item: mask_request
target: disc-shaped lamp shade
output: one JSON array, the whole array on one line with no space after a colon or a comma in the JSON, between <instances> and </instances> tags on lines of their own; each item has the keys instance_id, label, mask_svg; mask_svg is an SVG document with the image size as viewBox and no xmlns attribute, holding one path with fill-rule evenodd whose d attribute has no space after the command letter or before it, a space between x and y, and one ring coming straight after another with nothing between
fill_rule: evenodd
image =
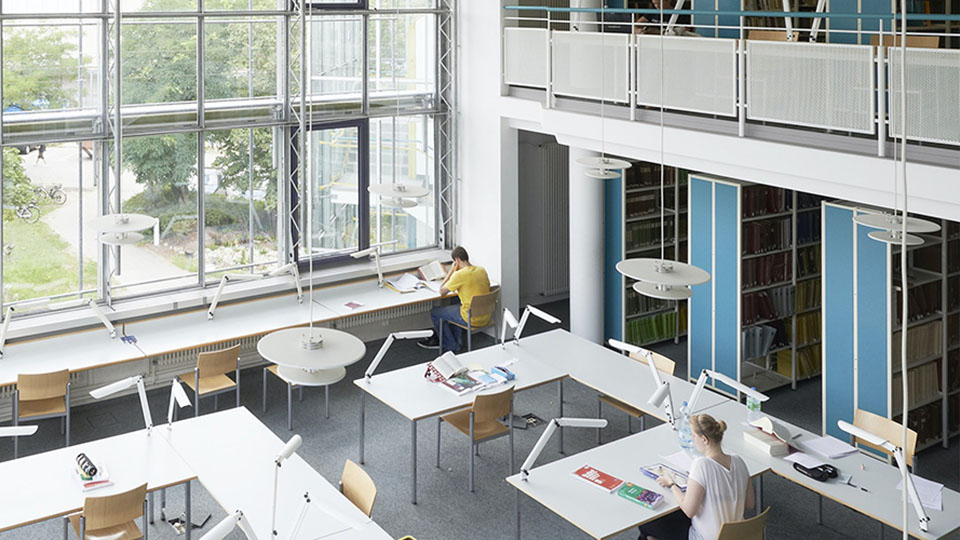
<instances>
[{"instance_id":1,"label":"disc-shaped lamp shade","mask_svg":"<svg viewBox=\"0 0 960 540\"><path fill-rule=\"evenodd\" d=\"M135 245L141 243L144 238L143 234L136 232L130 232L126 233L103 233L99 238L101 243L109 245Z\"/></svg>"},{"instance_id":2,"label":"disc-shaped lamp shade","mask_svg":"<svg viewBox=\"0 0 960 540\"><path fill-rule=\"evenodd\" d=\"M413 200L408 199L392 198L387 198L385 197L380 199L380 203L383 207L392 208L411 208L417 206L417 202Z\"/></svg>"},{"instance_id":3,"label":"disc-shaped lamp shade","mask_svg":"<svg viewBox=\"0 0 960 540\"><path fill-rule=\"evenodd\" d=\"M609 156L594 156L577 159L577 163L593 169L609 170L610 169L627 169L632 167L631 163L622 159L607 157Z\"/></svg>"},{"instance_id":4,"label":"disc-shaped lamp shade","mask_svg":"<svg viewBox=\"0 0 960 540\"><path fill-rule=\"evenodd\" d=\"M403 183L394 183L390 184L375 184L368 187L370 192L385 198L395 199L414 198L419 198L427 196L430 192L428 189L418 185Z\"/></svg>"},{"instance_id":5,"label":"disc-shaped lamp shade","mask_svg":"<svg viewBox=\"0 0 960 540\"><path fill-rule=\"evenodd\" d=\"M667 300L682 300L692 297L692 290L686 286L672 286L638 281L634 283L633 288L636 292L645 296L655 298Z\"/></svg>"},{"instance_id":6,"label":"disc-shaped lamp shade","mask_svg":"<svg viewBox=\"0 0 960 540\"><path fill-rule=\"evenodd\" d=\"M873 228L900 232L903 228L903 216L899 215L895 216L890 214L859 214L853 218L856 223ZM907 217L907 233L933 233L942 229L938 223L927 220L914 217Z\"/></svg>"},{"instance_id":7,"label":"disc-shaped lamp shade","mask_svg":"<svg viewBox=\"0 0 960 540\"><path fill-rule=\"evenodd\" d=\"M625 276L641 282L677 287L688 287L705 283L710 280L710 274L701 268L689 264L667 260L647 258L621 260L616 266L617 270Z\"/></svg>"},{"instance_id":8,"label":"disc-shaped lamp shade","mask_svg":"<svg viewBox=\"0 0 960 540\"><path fill-rule=\"evenodd\" d=\"M868 236L873 239L886 243L900 245L904 243L903 241L904 237L900 230L895 231L891 230L876 230L868 233ZM924 243L924 241L921 237L908 233L906 236L906 246L912 246L920 245Z\"/></svg>"},{"instance_id":9,"label":"disc-shaped lamp shade","mask_svg":"<svg viewBox=\"0 0 960 540\"><path fill-rule=\"evenodd\" d=\"M610 170L604 169L588 169L585 173L586 176L593 178L606 180L620 178L621 174Z\"/></svg>"},{"instance_id":10,"label":"disc-shaped lamp shade","mask_svg":"<svg viewBox=\"0 0 960 540\"><path fill-rule=\"evenodd\" d=\"M90 220L87 223L93 230L99 233L115 233L119 234L135 232L148 229L153 227L156 221L153 217L141 214L111 214L97 217Z\"/></svg>"}]
</instances>

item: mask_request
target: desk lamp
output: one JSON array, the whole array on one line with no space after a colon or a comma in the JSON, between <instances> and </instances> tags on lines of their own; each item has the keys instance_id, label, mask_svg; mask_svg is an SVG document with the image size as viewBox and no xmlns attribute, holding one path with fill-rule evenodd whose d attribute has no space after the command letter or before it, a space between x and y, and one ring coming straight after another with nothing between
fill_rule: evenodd
<instances>
[{"instance_id":1,"label":"desk lamp","mask_svg":"<svg viewBox=\"0 0 960 540\"><path fill-rule=\"evenodd\" d=\"M530 470L553 434L559 428L567 427L590 428L595 428L599 429L607 426L607 420L603 419L583 418L555 418L550 421L539 439L529 455L522 465L520 471L522 480L527 482Z\"/></svg>"},{"instance_id":2,"label":"desk lamp","mask_svg":"<svg viewBox=\"0 0 960 540\"><path fill-rule=\"evenodd\" d=\"M97 389L90 391L90 395L95 399L99 400L127 389L136 386L140 401L144 422L148 435L153 427L153 422L148 403L142 375L136 375L107 385Z\"/></svg>"},{"instance_id":3,"label":"desk lamp","mask_svg":"<svg viewBox=\"0 0 960 540\"><path fill-rule=\"evenodd\" d=\"M736 381L721 373L704 369L701 373L687 406L687 413L692 415L695 410L695 405L699 398L708 377L712 377L716 381L721 382L736 389L741 392L761 402L767 401L769 397Z\"/></svg>"},{"instance_id":4,"label":"desk lamp","mask_svg":"<svg viewBox=\"0 0 960 540\"><path fill-rule=\"evenodd\" d=\"M395 241L381 243L372 245L366 249L351 254L351 257L358 259L369 256L373 257L375 261L378 277L378 287L384 287L384 282L380 259L382 254L381 251L383 246L395 244L398 241L394 240Z\"/></svg>"},{"instance_id":5,"label":"desk lamp","mask_svg":"<svg viewBox=\"0 0 960 540\"><path fill-rule=\"evenodd\" d=\"M301 436L297 434L290 439L279 452L274 461L275 466L274 471L273 509L272 511L271 530L273 536L277 537L276 523L279 471L283 462L292 456L302 444L302 440ZM249 538L255 538L248 535Z\"/></svg>"},{"instance_id":6,"label":"desk lamp","mask_svg":"<svg viewBox=\"0 0 960 540\"><path fill-rule=\"evenodd\" d=\"M88 305L95 315L107 329L111 338L115 338L117 334L115 327L100 308L94 299L89 299Z\"/></svg>"},{"instance_id":7,"label":"desk lamp","mask_svg":"<svg viewBox=\"0 0 960 540\"><path fill-rule=\"evenodd\" d=\"M364 374L366 382L369 383L372 375L379 365L388 350L396 339L409 339L428 338L433 335L432 330L422 330L416 331L398 332L389 334L385 341Z\"/></svg>"},{"instance_id":8,"label":"desk lamp","mask_svg":"<svg viewBox=\"0 0 960 540\"><path fill-rule=\"evenodd\" d=\"M200 540L223 540L236 528L240 528L248 540L259 540L252 527L244 514L241 510L237 510L225 518L204 535Z\"/></svg>"},{"instance_id":9,"label":"desk lamp","mask_svg":"<svg viewBox=\"0 0 960 540\"><path fill-rule=\"evenodd\" d=\"M663 380L659 370L657 368L651 351L626 343L611 338L607 342L612 346L631 355L639 355L643 357L650 369L656 388L654 392L648 400L648 404L658 408L663 406L667 421L674 430L676 430L676 425L673 410L673 405L672 396L669 383Z\"/></svg>"},{"instance_id":10,"label":"desk lamp","mask_svg":"<svg viewBox=\"0 0 960 540\"><path fill-rule=\"evenodd\" d=\"M545 321L551 324L560 324L561 320L531 305L527 305L519 321L519 323L508 308L504 308L504 323L502 326L500 339L502 348L505 346L505 337L507 325L514 329L513 339L515 344L519 345L519 340L530 314L532 314Z\"/></svg>"},{"instance_id":11,"label":"desk lamp","mask_svg":"<svg viewBox=\"0 0 960 540\"><path fill-rule=\"evenodd\" d=\"M31 436L38 430L38 425L24 425L22 426L10 426L0 427L0 438L9 437Z\"/></svg>"},{"instance_id":12,"label":"desk lamp","mask_svg":"<svg viewBox=\"0 0 960 540\"><path fill-rule=\"evenodd\" d=\"M7 333L8 333L8 328L13 316L14 308L13 306L9 306L7 309L3 319L2 327L0 327L0 358L4 357L3 356L3 350L5 346Z\"/></svg>"},{"instance_id":13,"label":"desk lamp","mask_svg":"<svg viewBox=\"0 0 960 540\"><path fill-rule=\"evenodd\" d=\"M208 310L208 319L212 319L219 302L224 289L227 284L232 281L249 281L260 280L265 278L274 277L290 273L293 277L296 285L298 296L298 302L302 303L303 299L303 294L299 272L296 263L289 263L269 272L261 274L225 274L221 279L213 300Z\"/></svg>"},{"instance_id":14,"label":"desk lamp","mask_svg":"<svg viewBox=\"0 0 960 540\"><path fill-rule=\"evenodd\" d=\"M909 494L919 520L919 526L922 531L927 532L930 519L923 507L917 491L913 478L908 471L903 449L889 441L870 432L839 419L838 427L845 432L872 445L884 448L894 456L903 478L903 483ZM905 532L908 524L904 523Z\"/></svg>"},{"instance_id":15,"label":"desk lamp","mask_svg":"<svg viewBox=\"0 0 960 540\"><path fill-rule=\"evenodd\" d=\"M171 393L168 407L167 424L167 428L171 429L174 418L175 406L182 408L188 407L192 404L178 379L174 378L171 385Z\"/></svg>"}]
</instances>

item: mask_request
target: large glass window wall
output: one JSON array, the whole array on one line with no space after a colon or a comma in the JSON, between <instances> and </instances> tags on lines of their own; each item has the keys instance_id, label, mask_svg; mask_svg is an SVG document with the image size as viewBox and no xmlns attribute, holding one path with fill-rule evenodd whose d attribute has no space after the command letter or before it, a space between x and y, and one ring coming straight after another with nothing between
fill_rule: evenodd
<instances>
[{"instance_id":1,"label":"large glass window wall","mask_svg":"<svg viewBox=\"0 0 960 540\"><path fill-rule=\"evenodd\" d=\"M448 46L438 24L446 12L435 0L377 0L308 2L304 11L288 0L118 0L95 0L4 0L0 8L2 70L0 140L2 147L2 260L0 304L18 306L17 313L72 307L90 299L111 301L213 285L226 273L264 273L290 261L335 265L349 262L348 254L382 242L388 254L438 246L438 202L443 181L436 158L439 126L447 114L437 84L439 51ZM119 212L145 214L158 221L139 241L118 247L103 245L89 220ZM431 191L415 208L393 208L366 191L371 184L401 182L418 184Z\"/></svg>"}]
</instances>

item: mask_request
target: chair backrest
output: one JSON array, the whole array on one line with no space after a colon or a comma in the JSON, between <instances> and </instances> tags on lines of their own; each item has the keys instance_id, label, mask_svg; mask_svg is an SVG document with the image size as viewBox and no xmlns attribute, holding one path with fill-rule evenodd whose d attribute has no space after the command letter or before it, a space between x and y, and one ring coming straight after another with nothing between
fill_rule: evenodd
<instances>
[{"instance_id":1,"label":"chair backrest","mask_svg":"<svg viewBox=\"0 0 960 540\"><path fill-rule=\"evenodd\" d=\"M748 30L747 40L766 41L789 41L787 32L778 30ZM799 32L794 31L794 41L796 41Z\"/></svg>"},{"instance_id":2,"label":"chair backrest","mask_svg":"<svg viewBox=\"0 0 960 540\"><path fill-rule=\"evenodd\" d=\"M906 38L906 46L913 48L939 48L939 44L940 40L939 36L925 35L908 35ZM880 36L874 35L871 38L871 45L875 47L882 43L882 46L887 47L893 46L898 48L901 42L899 36L884 35L881 42Z\"/></svg>"},{"instance_id":3,"label":"chair backrest","mask_svg":"<svg viewBox=\"0 0 960 540\"><path fill-rule=\"evenodd\" d=\"M97 497L87 497L84 502L82 514L85 519L85 530L97 530L112 527L131 522L143 515L143 507L146 496L147 484L143 484L128 491L107 496Z\"/></svg>"},{"instance_id":4,"label":"chair backrest","mask_svg":"<svg viewBox=\"0 0 960 540\"><path fill-rule=\"evenodd\" d=\"M722 526L717 540L763 540L763 532L770 507L767 507L762 513L752 518L745 520L733 522L726 522Z\"/></svg>"},{"instance_id":5,"label":"chair backrest","mask_svg":"<svg viewBox=\"0 0 960 540\"><path fill-rule=\"evenodd\" d=\"M373 481L370 477L359 465L348 459L345 463L341 478L341 486L344 496L369 517L371 514L377 493L377 489Z\"/></svg>"},{"instance_id":6,"label":"chair backrest","mask_svg":"<svg viewBox=\"0 0 960 540\"><path fill-rule=\"evenodd\" d=\"M238 362L240 349L240 345L221 350L201 353L198 356L198 362L199 374L201 378L206 377L225 374L233 372L238 369Z\"/></svg>"},{"instance_id":7,"label":"chair backrest","mask_svg":"<svg viewBox=\"0 0 960 540\"><path fill-rule=\"evenodd\" d=\"M513 384L507 388L499 392L487 394L480 394L476 396L472 408L475 422L483 422L498 419L510 414L514 391Z\"/></svg>"},{"instance_id":8,"label":"chair backrest","mask_svg":"<svg viewBox=\"0 0 960 540\"><path fill-rule=\"evenodd\" d=\"M490 292L486 294L474 296L471 300L470 305L470 316L472 320L492 315L495 312L500 291L499 285L490 288Z\"/></svg>"},{"instance_id":9,"label":"chair backrest","mask_svg":"<svg viewBox=\"0 0 960 540\"><path fill-rule=\"evenodd\" d=\"M19 374L17 381L18 399L21 401L28 401L48 399L65 396L67 392L67 384L69 381L69 370L62 370L56 372L33 374Z\"/></svg>"},{"instance_id":10,"label":"chair backrest","mask_svg":"<svg viewBox=\"0 0 960 540\"><path fill-rule=\"evenodd\" d=\"M652 352L651 356L653 357L654 364L658 371L669 375L673 375L675 370L675 362L672 360L658 353ZM648 361L644 355L637 353L631 353L629 357L646 365Z\"/></svg>"},{"instance_id":11,"label":"chair backrest","mask_svg":"<svg viewBox=\"0 0 960 540\"><path fill-rule=\"evenodd\" d=\"M898 446L902 440L902 424L864 410L856 409L853 424L858 427L885 439ZM908 466L912 464L917 441L917 432L908 428L907 446L904 450L906 461ZM854 437L854 444L859 444L865 447L877 450L887 455L892 456L890 452L880 447L871 444L861 439Z\"/></svg>"}]
</instances>

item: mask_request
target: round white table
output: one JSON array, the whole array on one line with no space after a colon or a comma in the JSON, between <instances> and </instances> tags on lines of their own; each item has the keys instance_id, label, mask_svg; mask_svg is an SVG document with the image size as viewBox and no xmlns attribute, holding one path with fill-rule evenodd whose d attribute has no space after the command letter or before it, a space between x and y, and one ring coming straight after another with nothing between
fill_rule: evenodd
<instances>
[{"instance_id":1,"label":"round white table","mask_svg":"<svg viewBox=\"0 0 960 540\"><path fill-rule=\"evenodd\" d=\"M313 328L314 334L322 338L322 346L315 349L304 348L302 344L303 336L309 332L309 328L300 328L283 329L266 335L258 341L258 352L265 360L278 365L278 374L284 379L295 384L305 386L327 386L343 379L346 374L346 367L362 359L366 351L365 345L361 340L346 332L325 328Z\"/></svg>"}]
</instances>

